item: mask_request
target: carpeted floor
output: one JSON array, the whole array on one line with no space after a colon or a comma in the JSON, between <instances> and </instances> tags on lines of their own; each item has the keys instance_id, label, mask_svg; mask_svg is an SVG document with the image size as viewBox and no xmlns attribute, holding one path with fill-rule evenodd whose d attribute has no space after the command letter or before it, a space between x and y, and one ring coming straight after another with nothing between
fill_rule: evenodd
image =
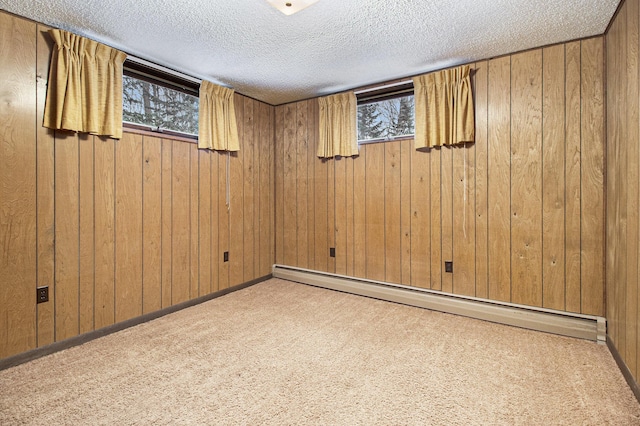
<instances>
[{"instance_id":1,"label":"carpeted floor","mask_svg":"<svg viewBox=\"0 0 640 426\"><path fill-rule=\"evenodd\" d=\"M369 425L374 424L467 425L640 425L640 408L605 345L509 327L272 279L266 282L56 354L0 372L0 424L68 425L265 424Z\"/></svg>"}]
</instances>

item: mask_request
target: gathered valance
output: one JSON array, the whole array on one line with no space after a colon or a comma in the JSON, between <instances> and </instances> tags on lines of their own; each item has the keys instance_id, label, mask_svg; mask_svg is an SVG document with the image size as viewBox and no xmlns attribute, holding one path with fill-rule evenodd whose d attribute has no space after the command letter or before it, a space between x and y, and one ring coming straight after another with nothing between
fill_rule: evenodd
<instances>
[{"instance_id":1,"label":"gathered valance","mask_svg":"<svg viewBox=\"0 0 640 426\"><path fill-rule=\"evenodd\" d=\"M474 141L474 108L470 77L470 69L469 64L455 68L427 74L413 78L414 86L415 112L415 149L435 146L461 144Z\"/></svg>"},{"instance_id":2,"label":"gathered valance","mask_svg":"<svg viewBox=\"0 0 640 426\"><path fill-rule=\"evenodd\" d=\"M122 67L126 54L103 44L62 30L53 29L49 31L55 43L51 61L43 125L52 129L67 130L107 136L117 139L122 137Z\"/></svg>"}]
</instances>

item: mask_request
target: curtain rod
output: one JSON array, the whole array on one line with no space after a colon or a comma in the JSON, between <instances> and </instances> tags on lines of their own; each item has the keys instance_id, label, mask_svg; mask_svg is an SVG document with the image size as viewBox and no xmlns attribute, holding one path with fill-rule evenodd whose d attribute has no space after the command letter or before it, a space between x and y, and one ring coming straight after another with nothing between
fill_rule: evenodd
<instances>
[{"instance_id":1,"label":"curtain rod","mask_svg":"<svg viewBox=\"0 0 640 426\"><path fill-rule=\"evenodd\" d=\"M181 79L193 82L201 85L202 80L191 76L157 64L128 54L126 59L138 64L150 67L150 68L158 70Z\"/></svg>"},{"instance_id":2,"label":"curtain rod","mask_svg":"<svg viewBox=\"0 0 640 426\"><path fill-rule=\"evenodd\" d=\"M357 91L354 92L356 95L370 92L375 91L382 89L390 88L407 84L412 83L413 83L413 80L406 80L404 81L398 82L380 86L372 87L373 88L364 89Z\"/></svg>"}]
</instances>

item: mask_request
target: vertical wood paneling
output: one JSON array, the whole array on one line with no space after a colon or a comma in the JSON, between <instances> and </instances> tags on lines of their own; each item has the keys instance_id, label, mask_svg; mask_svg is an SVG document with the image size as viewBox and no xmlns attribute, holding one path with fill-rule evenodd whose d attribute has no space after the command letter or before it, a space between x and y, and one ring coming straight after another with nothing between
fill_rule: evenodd
<instances>
[{"instance_id":1,"label":"vertical wood paneling","mask_svg":"<svg viewBox=\"0 0 640 426\"><path fill-rule=\"evenodd\" d=\"M366 277L366 242L366 184L366 155L367 145L361 145L359 149L359 154L354 160L353 193L354 240L354 276L363 278Z\"/></svg>"},{"instance_id":2,"label":"vertical wood paneling","mask_svg":"<svg viewBox=\"0 0 640 426\"><path fill-rule=\"evenodd\" d=\"M297 191L296 187L297 171L296 126L296 104L289 104L284 107L284 150L283 154L284 160L283 176L284 181L283 196L284 197L283 224L284 237L283 258L282 260L285 265L297 266L297 254L296 245L298 241L297 236Z\"/></svg>"},{"instance_id":3,"label":"vertical wood paneling","mask_svg":"<svg viewBox=\"0 0 640 426\"><path fill-rule=\"evenodd\" d=\"M229 229L229 286L232 287L243 282L244 268L244 215L244 175L243 164L245 153L244 144L244 140L241 140L241 151L231 153L230 170L230 204ZM244 97L235 94L236 119L240 123L244 123ZM240 131L240 137L243 138L243 133Z\"/></svg>"},{"instance_id":4,"label":"vertical wood paneling","mask_svg":"<svg viewBox=\"0 0 640 426\"><path fill-rule=\"evenodd\" d=\"M80 230L79 253L80 257L79 272L79 332L84 333L94 329L94 293L95 289L94 258L94 231L95 227L94 220L94 169L94 136L88 135L80 135L79 140L79 226Z\"/></svg>"},{"instance_id":5,"label":"vertical wood paneling","mask_svg":"<svg viewBox=\"0 0 640 426\"><path fill-rule=\"evenodd\" d=\"M49 130L41 126L48 78L49 60L53 44L46 27L0 11L0 77L2 84L0 116L3 124L0 135L0 238L5 249L0 265L0 358L53 343L218 290L220 275L226 288L229 282L229 266L219 271L222 251L229 250L229 216L226 207L226 191L218 188L226 185L226 156L196 148L196 144L181 139L161 139L126 130L121 140ZM234 158L234 186L235 202L245 214L233 228L237 262L248 258L246 268L241 264L237 283L268 274L274 259L275 182L274 145L274 107L238 95L238 104L245 107L239 117L239 131L245 148L239 158ZM36 305L35 286L49 285L49 302ZM312 165L316 158L304 149L304 160Z\"/></svg>"},{"instance_id":6,"label":"vertical wood paneling","mask_svg":"<svg viewBox=\"0 0 640 426\"><path fill-rule=\"evenodd\" d=\"M115 323L114 287L115 275L115 145L114 140L103 140L96 137L94 149L94 160L95 204L94 208L95 220L95 328L98 329Z\"/></svg>"},{"instance_id":7,"label":"vertical wood paneling","mask_svg":"<svg viewBox=\"0 0 640 426\"><path fill-rule=\"evenodd\" d=\"M171 183L172 191L172 209L171 247L172 251L171 256L172 269L171 274L171 304L174 305L188 300L190 295L190 145L177 141L172 141Z\"/></svg>"},{"instance_id":8,"label":"vertical wood paneling","mask_svg":"<svg viewBox=\"0 0 640 426\"><path fill-rule=\"evenodd\" d=\"M401 262L401 284L406 285L411 285L412 280L411 273L412 266L411 251L411 197L412 193L411 188L411 162L413 147L413 140L406 140L401 142L400 168L401 166L400 192L401 210L400 214Z\"/></svg>"},{"instance_id":9,"label":"vertical wood paneling","mask_svg":"<svg viewBox=\"0 0 640 426\"><path fill-rule=\"evenodd\" d=\"M230 154L225 152L218 152L218 170L219 188L218 195L219 199L218 204L218 239L219 251L216 258L219 266L219 289L222 290L229 287L229 276L230 262L224 262L223 253L230 250L230 209L227 202L227 172L230 161Z\"/></svg>"},{"instance_id":10,"label":"vertical wood paneling","mask_svg":"<svg viewBox=\"0 0 640 426\"><path fill-rule=\"evenodd\" d=\"M582 211L589 213L581 215L582 245L581 267L582 283L581 313L596 315L604 315L603 301L604 297L604 195L602 190L604 183L604 102L603 60L604 47L602 38L594 38L582 41L582 70L583 76L581 88L582 98L582 137L583 141L582 160ZM634 262L632 269L637 272ZM636 47L634 54L638 55ZM637 78L637 73L631 78ZM637 208L633 210L637 213Z\"/></svg>"},{"instance_id":11,"label":"vertical wood paneling","mask_svg":"<svg viewBox=\"0 0 640 426\"><path fill-rule=\"evenodd\" d=\"M116 254L115 275L115 321L119 322L142 315L142 199L142 159L143 155L142 136L125 133L120 141L116 143L115 195L116 199L115 222L115 250Z\"/></svg>"},{"instance_id":12,"label":"vertical wood paneling","mask_svg":"<svg viewBox=\"0 0 640 426\"><path fill-rule=\"evenodd\" d=\"M308 231L308 175L307 173L308 167L307 163L308 159L308 102L304 101L296 104L296 115L294 119L296 124L295 154L296 168L296 187L295 191L296 199L296 215L295 220L297 243L297 256L296 265L303 268L308 268L309 262Z\"/></svg>"},{"instance_id":13,"label":"vertical wood paneling","mask_svg":"<svg viewBox=\"0 0 640 426\"><path fill-rule=\"evenodd\" d=\"M314 168L314 184L315 228L315 269L322 271L328 271L329 247L329 242L328 235L329 231L328 212L329 201L328 200L328 165L333 163L331 160L319 160Z\"/></svg>"},{"instance_id":14,"label":"vertical wood paneling","mask_svg":"<svg viewBox=\"0 0 640 426\"><path fill-rule=\"evenodd\" d=\"M640 238L639 229L639 202L638 185L629 186L627 205L627 242L626 301L625 335L626 347L625 357L627 366L633 375L637 378L637 364L638 310L638 263L639 250L638 243ZM640 123L638 98L640 94L638 90L639 69L638 64L638 50L640 43L638 32L639 19L638 2L628 2L627 7L627 76L627 91L631 100L628 104L625 118L628 123ZM639 125L630 125L627 134L628 147L627 152L627 182L640 182L638 157L640 153L638 148L639 138ZM586 49L594 48L584 41L583 46L586 55L595 53L586 51ZM599 60L600 55L596 54L594 60ZM600 240L594 243L601 244Z\"/></svg>"},{"instance_id":15,"label":"vertical wood paneling","mask_svg":"<svg viewBox=\"0 0 640 426\"><path fill-rule=\"evenodd\" d=\"M335 272L342 275L346 274L347 237L346 200L346 163L349 159L337 157L333 162L335 173L335 227L334 229L336 254L335 263Z\"/></svg>"},{"instance_id":16,"label":"vertical wood paneling","mask_svg":"<svg viewBox=\"0 0 640 426\"><path fill-rule=\"evenodd\" d=\"M401 200L400 196L401 168L401 151L399 143L383 143L384 151L384 199L383 203L384 209L384 239L385 281L395 283L401 283Z\"/></svg>"},{"instance_id":17,"label":"vertical wood paneling","mask_svg":"<svg viewBox=\"0 0 640 426\"><path fill-rule=\"evenodd\" d=\"M345 192L346 200L346 274L353 277L354 271L354 208L353 204L354 184L353 180L354 172L354 162L356 157L351 157L345 160L346 172Z\"/></svg>"},{"instance_id":18,"label":"vertical wood paneling","mask_svg":"<svg viewBox=\"0 0 640 426\"><path fill-rule=\"evenodd\" d=\"M327 160L327 235L327 243L329 247L335 247L336 238L335 231L336 218L335 177L335 161L330 159L331 160ZM329 257L329 253L327 250L327 271L333 273L336 271L336 261L335 257Z\"/></svg>"},{"instance_id":19,"label":"vertical wood paneling","mask_svg":"<svg viewBox=\"0 0 640 426\"><path fill-rule=\"evenodd\" d=\"M431 266L431 213L430 197L431 179L431 165L430 161L433 151L418 151L413 148L413 140L411 154L411 195L410 199L411 223L411 286L426 288L431 288L431 278L430 274Z\"/></svg>"},{"instance_id":20,"label":"vertical wood paneling","mask_svg":"<svg viewBox=\"0 0 640 426\"><path fill-rule=\"evenodd\" d=\"M162 305L162 143L161 139L153 137L144 137L143 144L143 217L142 221L143 231L143 286L142 290L143 308L143 313L148 313L161 309Z\"/></svg>"},{"instance_id":21,"label":"vertical wood paneling","mask_svg":"<svg viewBox=\"0 0 640 426\"><path fill-rule=\"evenodd\" d=\"M211 177L209 182L210 198L210 212L211 234L211 250L210 254L211 274L211 292L220 291L220 266L222 257L219 240L219 235L220 223L219 221L220 211L225 210L225 205L220 203L219 193L225 190L219 186L219 161L221 161L221 156L215 152L210 152L211 172L210 170Z\"/></svg>"},{"instance_id":22,"label":"vertical wood paneling","mask_svg":"<svg viewBox=\"0 0 640 426\"><path fill-rule=\"evenodd\" d=\"M278 264L284 264L284 205L285 198L284 195L284 107L275 107L275 127L274 131L275 135L274 141L275 167L275 226L275 262ZM320 268L317 264L315 268Z\"/></svg>"},{"instance_id":23,"label":"vertical wood paneling","mask_svg":"<svg viewBox=\"0 0 640 426\"><path fill-rule=\"evenodd\" d=\"M35 122L36 88L35 84L36 64L36 27L34 23L1 13L0 18L0 117L0 215L0 246L4 248L0 261L0 338L0 358L16 354L36 347L36 310L34 302L34 284L36 280L36 142ZM65 268L64 272L71 278L72 272Z\"/></svg>"},{"instance_id":24,"label":"vertical wood paneling","mask_svg":"<svg viewBox=\"0 0 640 426\"><path fill-rule=\"evenodd\" d=\"M565 190L565 73L565 45L558 45L543 49L543 138L542 143L543 153L542 188L543 206L543 238L542 305L546 308L565 310L565 304Z\"/></svg>"},{"instance_id":25,"label":"vertical wood paneling","mask_svg":"<svg viewBox=\"0 0 640 426\"><path fill-rule=\"evenodd\" d=\"M79 154L78 137L74 134L63 134L59 132L56 136L55 157L55 182L56 188L65 188L64 192L56 189L55 200L56 211L55 220L55 248L56 270L55 278L56 300L55 310L56 314L56 341L63 340L79 334Z\"/></svg>"},{"instance_id":26,"label":"vertical wood paneling","mask_svg":"<svg viewBox=\"0 0 640 426\"><path fill-rule=\"evenodd\" d=\"M37 286L49 286L49 302L36 305L37 315L37 346L41 347L54 342L54 308L55 304L54 259L54 200L55 196L54 187L54 171L55 167L54 154L54 131L40 126L36 126L37 186ZM50 51L53 43L47 33L48 27L37 25L37 50L36 67L37 89L36 123L42 123L47 86Z\"/></svg>"},{"instance_id":27,"label":"vertical wood paneling","mask_svg":"<svg viewBox=\"0 0 640 426\"><path fill-rule=\"evenodd\" d=\"M162 197L161 204L162 231L161 242L162 246L161 253L162 269L161 267L162 279L162 295L161 299L163 308L172 305L172 230L172 206L173 202L172 173L172 162L173 144L171 140L162 139L162 175L161 179Z\"/></svg>"},{"instance_id":28,"label":"vertical wood paneling","mask_svg":"<svg viewBox=\"0 0 640 426\"><path fill-rule=\"evenodd\" d=\"M510 205L511 167L510 161L511 129L510 117L511 93L510 75L511 61L510 56L489 61L488 92L488 167L490 175L488 189L488 241L489 285L488 298L503 301L511 301L511 262L509 258L511 253L511 230Z\"/></svg>"},{"instance_id":29,"label":"vertical wood paneling","mask_svg":"<svg viewBox=\"0 0 640 426\"><path fill-rule=\"evenodd\" d=\"M535 306L542 306L542 160L540 151L542 122L542 51L538 49L512 56L511 81L511 199L511 234L512 302Z\"/></svg>"},{"instance_id":30,"label":"vertical wood paneling","mask_svg":"<svg viewBox=\"0 0 640 426\"><path fill-rule=\"evenodd\" d=\"M565 109L565 243L565 310L572 312L581 312L580 300L581 274L580 268L581 256L580 252L581 224L581 130L580 126L581 114L580 108L581 102L581 62L580 41L565 44L565 98L566 102Z\"/></svg>"},{"instance_id":31,"label":"vertical wood paneling","mask_svg":"<svg viewBox=\"0 0 640 426\"><path fill-rule=\"evenodd\" d=\"M307 226L308 268L314 268L316 261L315 230L315 217L316 213L315 204L315 191L316 187L315 178L315 167L318 162L316 157L317 145L319 112L317 100L312 99L307 102L307 130L306 134L307 142L307 147L306 151L307 159Z\"/></svg>"},{"instance_id":32,"label":"vertical wood paneling","mask_svg":"<svg viewBox=\"0 0 640 426\"><path fill-rule=\"evenodd\" d=\"M441 274L441 290L449 293L453 292L453 274L444 272L444 261L453 261L453 214L453 151L453 147L446 146L440 149L441 159L440 179L441 183L440 197L441 233L441 258L439 264Z\"/></svg>"},{"instance_id":33,"label":"vertical wood paneling","mask_svg":"<svg viewBox=\"0 0 640 426\"><path fill-rule=\"evenodd\" d=\"M381 189L384 188L384 165L385 143L367 144L366 155L367 185L366 186L366 272L368 279L385 281L385 267L384 258L385 254L384 227L384 216L385 212L384 205L384 201L385 191Z\"/></svg>"},{"instance_id":34,"label":"vertical wood paneling","mask_svg":"<svg viewBox=\"0 0 640 426\"><path fill-rule=\"evenodd\" d=\"M212 200L211 195L211 159L214 155L208 150L197 150L198 156L198 180L199 184L198 193L198 231L197 235L198 253L198 268L199 296L210 294L212 291L212 266L211 262L212 258L212 249L213 245L212 241L211 220Z\"/></svg>"},{"instance_id":35,"label":"vertical wood paneling","mask_svg":"<svg viewBox=\"0 0 640 426\"><path fill-rule=\"evenodd\" d=\"M430 245L430 284L429 288L436 290L442 290L442 242L443 238L442 229L442 190L441 183L442 167L441 163L442 155L442 148L434 148L429 150L430 170L430 185L429 189L431 210L430 215L431 222L430 227L431 240Z\"/></svg>"},{"instance_id":36,"label":"vertical wood paneling","mask_svg":"<svg viewBox=\"0 0 640 426\"><path fill-rule=\"evenodd\" d=\"M473 79L475 110L475 155L476 159L475 178L475 237L476 246L475 251L475 272L476 280L475 293L476 297L484 298L488 297L488 209L488 101L488 62L484 61L474 64L475 74Z\"/></svg>"},{"instance_id":37,"label":"vertical wood paneling","mask_svg":"<svg viewBox=\"0 0 640 426\"><path fill-rule=\"evenodd\" d=\"M475 147L472 143L463 146L456 147L452 150L453 158L453 259L454 263L453 286L452 293L475 297L475 159Z\"/></svg>"},{"instance_id":38,"label":"vertical wood paneling","mask_svg":"<svg viewBox=\"0 0 640 426\"><path fill-rule=\"evenodd\" d=\"M242 147L243 171L243 218L244 222L243 227L244 250L243 259L243 281L248 281L254 278L254 268L256 260L256 254L254 250L254 218L255 208L259 206L258 201L254 197L254 189L255 183L254 172L255 168L254 159L254 129L255 125L254 114L259 117L259 111L254 111L254 101L245 97L244 108L244 135Z\"/></svg>"},{"instance_id":39,"label":"vertical wood paneling","mask_svg":"<svg viewBox=\"0 0 640 426\"><path fill-rule=\"evenodd\" d=\"M199 158L197 145L193 144L188 144L190 153L190 192L189 196L190 202L190 215L189 219L190 233L190 285L189 300L198 296L200 291L199 274L199 182Z\"/></svg>"}]
</instances>

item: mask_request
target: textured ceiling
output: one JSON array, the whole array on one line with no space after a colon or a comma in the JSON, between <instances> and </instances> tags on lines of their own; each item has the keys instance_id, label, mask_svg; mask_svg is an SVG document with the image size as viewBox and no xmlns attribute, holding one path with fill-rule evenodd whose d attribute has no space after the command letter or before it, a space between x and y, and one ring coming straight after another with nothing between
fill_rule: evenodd
<instances>
[{"instance_id":1,"label":"textured ceiling","mask_svg":"<svg viewBox=\"0 0 640 426\"><path fill-rule=\"evenodd\" d=\"M95 39L131 54L199 78L229 86L241 93L274 105L330 93L540 46L603 33L620 0L416 0L375 1L371 0L322 0L291 16L285 16L263 0L98 0L0 0L0 8L37 21Z\"/></svg>"}]
</instances>

